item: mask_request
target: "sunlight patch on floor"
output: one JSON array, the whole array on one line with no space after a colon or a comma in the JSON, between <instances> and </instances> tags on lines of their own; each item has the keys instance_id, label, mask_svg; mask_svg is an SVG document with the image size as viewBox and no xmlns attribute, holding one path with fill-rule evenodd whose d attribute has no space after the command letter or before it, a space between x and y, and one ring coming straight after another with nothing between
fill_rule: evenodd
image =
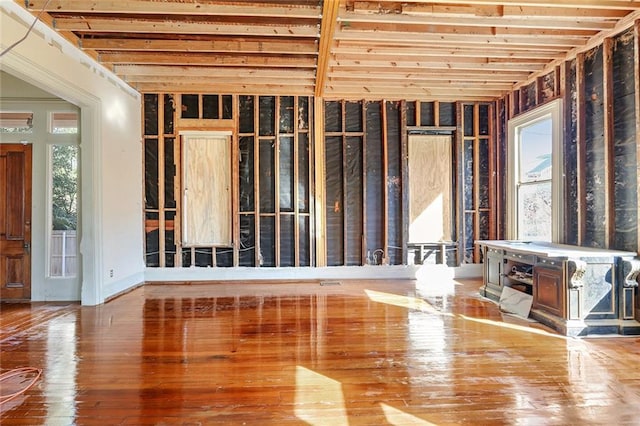
<instances>
[{"instance_id":1,"label":"sunlight patch on floor","mask_svg":"<svg viewBox=\"0 0 640 426\"><path fill-rule=\"evenodd\" d=\"M425 426L436 426L435 424L405 412L394 407L388 405L384 403L379 403L382 409L388 422L393 425L400 426L408 425Z\"/></svg>"},{"instance_id":2,"label":"sunlight patch on floor","mask_svg":"<svg viewBox=\"0 0 640 426\"><path fill-rule=\"evenodd\" d=\"M303 367L297 365L296 369L295 414L297 417L313 426L327 425L336 426L346 426L349 424L342 387L341 383L323 375Z\"/></svg>"},{"instance_id":3,"label":"sunlight patch on floor","mask_svg":"<svg viewBox=\"0 0 640 426\"><path fill-rule=\"evenodd\" d=\"M431 304L424 300L415 297L405 296L365 289L365 292L371 301L387 304L409 309L414 310L442 315L452 315L450 314L441 312L435 308Z\"/></svg>"}]
</instances>

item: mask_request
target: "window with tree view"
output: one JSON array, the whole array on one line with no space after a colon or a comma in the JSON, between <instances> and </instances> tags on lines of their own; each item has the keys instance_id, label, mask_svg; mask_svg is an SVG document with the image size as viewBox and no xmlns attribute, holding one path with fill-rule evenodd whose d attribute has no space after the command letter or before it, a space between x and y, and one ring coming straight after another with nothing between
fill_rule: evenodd
<instances>
[{"instance_id":1,"label":"window with tree view","mask_svg":"<svg viewBox=\"0 0 640 426\"><path fill-rule=\"evenodd\" d=\"M78 218L77 206L78 202L78 174L77 161L78 147L73 145L51 145L51 231L50 254L50 277L64 277L75 276L77 272L76 234Z\"/></svg>"}]
</instances>

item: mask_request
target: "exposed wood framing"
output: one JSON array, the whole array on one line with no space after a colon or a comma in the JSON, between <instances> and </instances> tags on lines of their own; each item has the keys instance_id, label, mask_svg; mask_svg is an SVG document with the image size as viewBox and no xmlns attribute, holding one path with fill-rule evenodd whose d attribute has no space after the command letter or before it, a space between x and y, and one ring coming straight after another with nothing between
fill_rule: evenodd
<instances>
[{"instance_id":1,"label":"exposed wood framing","mask_svg":"<svg viewBox=\"0 0 640 426\"><path fill-rule=\"evenodd\" d=\"M381 115L382 137L382 172L383 192L382 196L383 200L383 243L384 257L388 257L389 249L389 230L388 232L389 224L389 186L388 177L389 173L388 160L388 143L387 114L386 109L387 101L382 99L381 104Z\"/></svg>"},{"instance_id":2,"label":"exposed wood framing","mask_svg":"<svg viewBox=\"0 0 640 426\"><path fill-rule=\"evenodd\" d=\"M329 65L329 59L331 52L331 48L336 26L339 6L339 0L324 0L323 3L322 18L323 16L320 32L320 37L318 57L318 62L315 86L315 97L322 97L324 93L324 89Z\"/></svg>"},{"instance_id":3,"label":"exposed wood framing","mask_svg":"<svg viewBox=\"0 0 640 426\"><path fill-rule=\"evenodd\" d=\"M165 151L164 146L165 142L164 133L164 94L157 94L158 98L157 114L158 118L158 174L159 188L158 192L159 216L159 227L158 231L159 239L159 249L160 267L166 267L166 247L165 228L165 206L166 208L165 191L166 180L165 171Z\"/></svg>"},{"instance_id":4,"label":"exposed wood framing","mask_svg":"<svg viewBox=\"0 0 640 426\"><path fill-rule=\"evenodd\" d=\"M232 211L232 230L233 252L233 267L239 266L240 234L240 211L239 188L240 175L239 168L239 157L240 153L238 132L234 131L232 135ZM233 95L233 111L232 115L234 124L233 125L234 129L239 129L239 99L238 95ZM221 112L224 110L220 104L219 111ZM222 96L218 99L222 102Z\"/></svg>"},{"instance_id":5,"label":"exposed wood framing","mask_svg":"<svg viewBox=\"0 0 640 426\"><path fill-rule=\"evenodd\" d=\"M325 152L324 129L323 127L324 119L317 119L313 121L313 126L315 149L315 192L313 197L315 205L315 230L316 252L316 266L327 266L326 239L326 217L325 196L326 192L325 179ZM319 97L315 97L313 110L316 117L324 117L324 100Z\"/></svg>"},{"instance_id":6,"label":"exposed wood framing","mask_svg":"<svg viewBox=\"0 0 640 426\"><path fill-rule=\"evenodd\" d=\"M401 160L400 164L401 172L401 193L402 219L402 228L401 232L402 246L401 258L403 262L407 262L408 246L407 244L409 236L409 209L405 207L409 205L409 181L408 158L408 138L406 122L406 101L401 101L400 106L400 127L401 147L400 154ZM438 106L436 101L434 104L434 115L439 116L435 112ZM416 110L420 106L416 101Z\"/></svg>"}]
</instances>

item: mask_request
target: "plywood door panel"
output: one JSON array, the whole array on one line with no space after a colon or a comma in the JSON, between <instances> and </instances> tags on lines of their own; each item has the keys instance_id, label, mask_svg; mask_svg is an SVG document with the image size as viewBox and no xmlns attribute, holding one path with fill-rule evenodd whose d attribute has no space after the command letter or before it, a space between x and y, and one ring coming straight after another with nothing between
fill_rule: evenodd
<instances>
[{"instance_id":1,"label":"plywood door panel","mask_svg":"<svg viewBox=\"0 0 640 426\"><path fill-rule=\"evenodd\" d=\"M31 299L31 276L30 272L31 264L30 250L31 238L31 177L32 149L31 145L14 144L0 144L0 291L0 299L4 300L17 299Z\"/></svg>"},{"instance_id":2,"label":"plywood door panel","mask_svg":"<svg viewBox=\"0 0 640 426\"><path fill-rule=\"evenodd\" d=\"M183 246L230 246L232 241L231 168L230 170L231 148L230 138L226 136L183 136L184 169L184 203Z\"/></svg>"},{"instance_id":3,"label":"plywood door panel","mask_svg":"<svg viewBox=\"0 0 640 426\"><path fill-rule=\"evenodd\" d=\"M409 204L409 243L419 243L452 240L452 218L451 195L452 180L451 137L440 135L411 135L408 142Z\"/></svg>"}]
</instances>

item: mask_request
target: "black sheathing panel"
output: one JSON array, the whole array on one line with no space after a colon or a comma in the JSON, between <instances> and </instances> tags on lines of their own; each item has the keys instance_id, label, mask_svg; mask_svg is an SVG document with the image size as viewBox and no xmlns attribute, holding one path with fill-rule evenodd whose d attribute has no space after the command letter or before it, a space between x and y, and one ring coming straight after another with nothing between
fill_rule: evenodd
<instances>
[{"instance_id":1,"label":"black sheathing panel","mask_svg":"<svg viewBox=\"0 0 640 426\"><path fill-rule=\"evenodd\" d=\"M233 248L216 248L216 267L233 267Z\"/></svg>"},{"instance_id":2,"label":"black sheathing panel","mask_svg":"<svg viewBox=\"0 0 640 426\"><path fill-rule=\"evenodd\" d=\"M275 213L275 178L274 174L275 168L275 154L274 141L269 139L259 141L259 173L260 177L259 182L259 191L260 213Z\"/></svg>"},{"instance_id":3,"label":"black sheathing panel","mask_svg":"<svg viewBox=\"0 0 640 426\"><path fill-rule=\"evenodd\" d=\"M637 163L635 97L633 28L616 37L614 41L613 58L613 85L614 149L615 166L614 171L615 186L614 193L615 204L614 235L614 248L624 250L636 251L638 246L637 231L638 222L637 175Z\"/></svg>"},{"instance_id":4,"label":"black sheathing panel","mask_svg":"<svg viewBox=\"0 0 640 426\"><path fill-rule=\"evenodd\" d=\"M260 216L260 247L263 259L262 262L262 266L269 267L275 266L275 216Z\"/></svg>"},{"instance_id":5,"label":"black sheathing panel","mask_svg":"<svg viewBox=\"0 0 640 426\"><path fill-rule=\"evenodd\" d=\"M310 234L310 229L309 224L310 216L300 216L298 225L300 238L299 245L299 266L311 266Z\"/></svg>"},{"instance_id":6,"label":"black sheathing panel","mask_svg":"<svg viewBox=\"0 0 640 426\"><path fill-rule=\"evenodd\" d=\"M175 242L175 233L173 227L168 227L165 231L165 267L175 267L175 257L177 249ZM165 214L165 219L166 223L174 223L176 215L176 213L172 211L166 211Z\"/></svg>"},{"instance_id":7,"label":"black sheathing panel","mask_svg":"<svg viewBox=\"0 0 640 426\"><path fill-rule=\"evenodd\" d=\"M328 266L344 265L343 257L344 243L343 223L344 207L343 202L344 198L343 189L343 154L342 137L327 137L325 141L326 207L326 234L327 262Z\"/></svg>"},{"instance_id":8,"label":"black sheathing panel","mask_svg":"<svg viewBox=\"0 0 640 426\"><path fill-rule=\"evenodd\" d=\"M473 189L474 179L474 142L471 138L464 141L463 150L463 196L464 210L475 210L474 199L474 193Z\"/></svg>"},{"instance_id":9,"label":"black sheathing panel","mask_svg":"<svg viewBox=\"0 0 640 426\"><path fill-rule=\"evenodd\" d=\"M362 132L363 130L362 103L360 102L345 102L345 132Z\"/></svg>"},{"instance_id":10,"label":"black sheathing panel","mask_svg":"<svg viewBox=\"0 0 640 426\"><path fill-rule=\"evenodd\" d=\"M255 208L255 164L254 155L255 149L254 138L251 136L244 136L239 138L239 196L240 212L252 212Z\"/></svg>"},{"instance_id":11,"label":"black sheathing panel","mask_svg":"<svg viewBox=\"0 0 640 426\"><path fill-rule=\"evenodd\" d=\"M386 102L387 124L387 134L388 174L386 183L388 200L388 251L387 255L389 259L389 264L402 264L402 184L401 161L401 137L400 133L401 125L400 105L399 102Z\"/></svg>"},{"instance_id":12,"label":"black sheathing panel","mask_svg":"<svg viewBox=\"0 0 640 426\"><path fill-rule=\"evenodd\" d=\"M550 72L541 77L540 82L540 89L539 87L540 93L541 103L545 103L551 99L555 96L555 85L556 81L555 80L556 76L555 72Z\"/></svg>"},{"instance_id":13,"label":"black sheathing panel","mask_svg":"<svg viewBox=\"0 0 640 426\"><path fill-rule=\"evenodd\" d=\"M489 192L490 180L489 168L490 163L489 150L489 139L479 139L478 144L478 167L478 175L477 184L479 207L481 209L490 209L490 204Z\"/></svg>"},{"instance_id":14,"label":"black sheathing panel","mask_svg":"<svg viewBox=\"0 0 640 426\"><path fill-rule=\"evenodd\" d=\"M181 97L181 118L187 118L185 119L195 118L199 118L199 95L195 94L183 94Z\"/></svg>"},{"instance_id":15,"label":"black sheathing panel","mask_svg":"<svg viewBox=\"0 0 640 426\"><path fill-rule=\"evenodd\" d=\"M465 227L463 246L463 261L466 263L474 263L474 242L475 238L474 231L474 220L475 214L472 212L466 212L464 215L464 229Z\"/></svg>"},{"instance_id":16,"label":"black sheathing panel","mask_svg":"<svg viewBox=\"0 0 640 426\"><path fill-rule=\"evenodd\" d=\"M280 106L279 129L280 133L293 133L294 127L294 98L291 96L284 96L279 98L280 100Z\"/></svg>"},{"instance_id":17,"label":"black sheathing panel","mask_svg":"<svg viewBox=\"0 0 640 426\"><path fill-rule=\"evenodd\" d=\"M586 230L583 245L602 248L606 247L605 223L605 184L604 115L603 70L603 58L602 45L590 50L585 56L585 97L586 101L585 116L585 147L586 159L585 170L586 196Z\"/></svg>"},{"instance_id":18,"label":"black sheathing panel","mask_svg":"<svg viewBox=\"0 0 640 426\"><path fill-rule=\"evenodd\" d=\"M383 151L382 142L381 102L366 102L366 145L365 149L366 171L365 175L366 185L366 251L372 254L375 250L384 248L383 233L383 197L384 185L382 179L382 167L383 163L382 156Z\"/></svg>"},{"instance_id":19,"label":"black sheathing panel","mask_svg":"<svg viewBox=\"0 0 640 426\"><path fill-rule=\"evenodd\" d=\"M298 157L298 178L297 182L298 200L298 211L302 213L309 213L310 182L309 172L310 173L309 157L310 150L308 134L304 133L300 133L298 136L298 149L297 153ZM306 237L306 234L301 234L301 238Z\"/></svg>"},{"instance_id":20,"label":"black sheathing panel","mask_svg":"<svg viewBox=\"0 0 640 426\"><path fill-rule=\"evenodd\" d=\"M578 210L578 174L577 170L578 150L578 124L577 85L577 77L576 70L577 62L574 58L569 64L566 81L570 95L569 104L565 107L569 108L569 114L570 120L565 126L568 130L569 136L563 145L564 170L565 176L565 191L564 195L565 223L565 243L575 245L579 243Z\"/></svg>"},{"instance_id":21,"label":"black sheathing panel","mask_svg":"<svg viewBox=\"0 0 640 426\"><path fill-rule=\"evenodd\" d=\"M435 126L434 103L432 102L420 102L420 126Z\"/></svg>"},{"instance_id":22,"label":"black sheathing panel","mask_svg":"<svg viewBox=\"0 0 640 426\"><path fill-rule=\"evenodd\" d=\"M505 238L506 234L507 208L506 210L507 200L506 201L507 176L506 170L507 158L507 143L508 133L506 115L507 114L505 101L501 99L497 102L498 120L498 126L500 126L500 132L497 141L497 151L500 155L498 160L496 163L496 168L501 171L500 179L497 183L498 188L501 189L497 194L499 198L502 208L497 212L500 216L500 224L497 230L497 238L500 239Z\"/></svg>"},{"instance_id":23,"label":"black sheathing panel","mask_svg":"<svg viewBox=\"0 0 640 426\"><path fill-rule=\"evenodd\" d=\"M195 267L209 267L213 266L213 248L208 247L208 248L201 247L197 247L195 250Z\"/></svg>"},{"instance_id":24,"label":"black sheathing panel","mask_svg":"<svg viewBox=\"0 0 640 426\"><path fill-rule=\"evenodd\" d=\"M486 104L481 104L478 106L479 122L479 136L489 136L490 122L489 116L490 110L490 105Z\"/></svg>"},{"instance_id":25,"label":"black sheathing panel","mask_svg":"<svg viewBox=\"0 0 640 426\"><path fill-rule=\"evenodd\" d=\"M144 133L149 136L158 135L158 94L144 94Z\"/></svg>"},{"instance_id":26,"label":"black sheathing panel","mask_svg":"<svg viewBox=\"0 0 640 426\"><path fill-rule=\"evenodd\" d=\"M203 107L202 116L203 119L220 119L219 102L219 95L203 95L202 98Z\"/></svg>"},{"instance_id":27,"label":"black sheathing panel","mask_svg":"<svg viewBox=\"0 0 640 426\"><path fill-rule=\"evenodd\" d=\"M362 137L346 137L346 191L346 208L345 212L346 226L346 264L350 266L363 264L362 247L363 225L363 182L362 175L363 171L362 166Z\"/></svg>"},{"instance_id":28,"label":"black sheathing panel","mask_svg":"<svg viewBox=\"0 0 640 426\"><path fill-rule=\"evenodd\" d=\"M271 96L259 96L259 136L273 136L275 133L275 97Z\"/></svg>"},{"instance_id":29,"label":"black sheathing panel","mask_svg":"<svg viewBox=\"0 0 640 426\"><path fill-rule=\"evenodd\" d=\"M411 101L406 103L406 125L409 126L415 126L417 125L416 120L416 101Z\"/></svg>"},{"instance_id":30,"label":"black sheathing panel","mask_svg":"<svg viewBox=\"0 0 640 426\"><path fill-rule=\"evenodd\" d=\"M467 137L474 136L474 105L470 104L466 104L463 111L464 113L464 136Z\"/></svg>"},{"instance_id":31,"label":"black sheathing panel","mask_svg":"<svg viewBox=\"0 0 640 426\"><path fill-rule=\"evenodd\" d=\"M164 94L164 134L174 134L174 121L175 103L173 95L169 94Z\"/></svg>"},{"instance_id":32,"label":"black sheathing panel","mask_svg":"<svg viewBox=\"0 0 640 426\"><path fill-rule=\"evenodd\" d=\"M230 95L223 95L222 98L222 109L223 107L222 115L222 119L233 119L233 97Z\"/></svg>"},{"instance_id":33,"label":"black sheathing panel","mask_svg":"<svg viewBox=\"0 0 640 426\"><path fill-rule=\"evenodd\" d=\"M439 102L439 111L440 121L439 126L456 126L456 104L453 102Z\"/></svg>"},{"instance_id":34,"label":"black sheathing panel","mask_svg":"<svg viewBox=\"0 0 640 426\"><path fill-rule=\"evenodd\" d=\"M164 167L165 179L164 186L165 208L176 208L175 190L174 186L176 177L176 171L174 155L174 138L164 138Z\"/></svg>"},{"instance_id":35,"label":"black sheathing panel","mask_svg":"<svg viewBox=\"0 0 640 426\"><path fill-rule=\"evenodd\" d=\"M330 102L325 102L325 132L342 132L342 107L340 102L332 101Z\"/></svg>"},{"instance_id":36,"label":"black sheathing panel","mask_svg":"<svg viewBox=\"0 0 640 426\"><path fill-rule=\"evenodd\" d=\"M291 215L280 215L280 266L286 267L289 266L295 266L295 216Z\"/></svg>"},{"instance_id":37,"label":"black sheathing panel","mask_svg":"<svg viewBox=\"0 0 640 426\"><path fill-rule=\"evenodd\" d=\"M158 179L159 174L158 165L158 139L145 139L145 207L148 209L158 209L159 205L158 194L159 196Z\"/></svg>"},{"instance_id":38,"label":"black sheathing panel","mask_svg":"<svg viewBox=\"0 0 640 426\"><path fill-rule=\"evenodd\" d=\"M243 96L245 95L239 97L239 133L254 133L254 96Z\"/></svg>"},{"instance_id":39,"label":"black sheathing panel","mask_svg":"<svg viewBox=\"0 0 640 426\"><path fill-rule=\"evenodd\" d=\"M244 266L251 267L255 266L255 216L252 214L240 214L240 237L239 260L239 265Z\"/></svg>"},{"instance_id":40,"label":"black sheathing panel","mask_svg":"<svg viewBox=\"0 0 640 426\"><path fill-rule=\"evenodd\" d=\"M159 231L157 227L155 227L146 232L145 239L146 267L156 267L160 266L159 243ZM145 217L146 221L158 221L159 217L158 212L146 212Z\"/></svg>"},{"instance_id":41,"label":"black sheathing panel","mask_svg":"<svg viewBox=\"0 0 640 426\"><path fill-rule=\"evenodd\" d=\"M536 106L536 82L533 82L521 88L521 92L522 112L528 111L529 110Z\"/></svg>"},{"instance_id":42,"label":"black sheathing panel","mask_svg":"<svg viewBox=\"0 0 640 426\"><path fill-rule=\"evenodd\" d=\"M303 130L309 130L309 97L298 97L298 129Z\"/></svg>"},{"instance_id":43,"label":"black sheathing panel","mask_svg":"<svg viewBox=\"0 0 640 426\"><path fill-rule=\"evenodd\" d=\"M280 137L279 152L279 203L280 211L285 212L294 212L294 207L293 203L294 179L294 138L289 136L284 137Z\"/></svg>"}]
</instances>

